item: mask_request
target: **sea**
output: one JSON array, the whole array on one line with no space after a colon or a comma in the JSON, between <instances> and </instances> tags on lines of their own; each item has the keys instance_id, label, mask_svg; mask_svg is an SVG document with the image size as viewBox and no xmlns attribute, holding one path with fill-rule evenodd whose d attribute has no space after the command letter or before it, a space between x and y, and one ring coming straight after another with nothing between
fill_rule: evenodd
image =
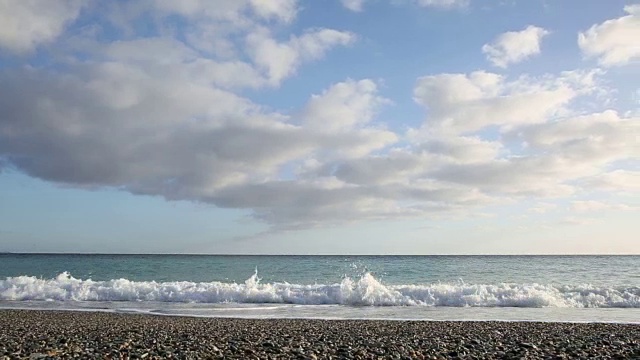
<instances>
[{"instance_id":1,"label":"sea","mask_svg":"<svg viewBox=\"0 0 640 360\"><path fill-rule=\"evenodd\" d=\"M415 320L597 322L640 323L640 256L283 256L163 255L63 254L0 254L0 308L91 311L205 317Z\"/></svg>"}]
</instances>

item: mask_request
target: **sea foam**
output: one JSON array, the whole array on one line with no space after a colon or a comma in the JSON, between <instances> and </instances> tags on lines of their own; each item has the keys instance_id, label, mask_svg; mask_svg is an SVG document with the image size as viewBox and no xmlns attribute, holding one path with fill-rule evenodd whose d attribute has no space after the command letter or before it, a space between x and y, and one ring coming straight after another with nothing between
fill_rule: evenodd
<instances>
[{"instance_id":1,"label":"sea foam","mask_svg":"<svg viewBox=\"0 0 640 360\"><path fill-rule=\"evenodd\" d=\"M356 279L344 278L340 283L307 285L283 283L261 283L257 272L243 283L205 282L178 281L174 282L134 281L123 279L100 281L77 279L65 272L52 279L43 279L31 276L9 277L0 281L0 300L21 301L35 300L46 301L142 301L204 303L275 303L309 305L324 305L331 304L361 306L416 306L481 307L559 307L582 308L640 308L640 287L597 287L590 285L571 285L517 284L509 283L491 284L437 283L425 285L385 285L368 272Z\"/></svg>"}]
</instances>

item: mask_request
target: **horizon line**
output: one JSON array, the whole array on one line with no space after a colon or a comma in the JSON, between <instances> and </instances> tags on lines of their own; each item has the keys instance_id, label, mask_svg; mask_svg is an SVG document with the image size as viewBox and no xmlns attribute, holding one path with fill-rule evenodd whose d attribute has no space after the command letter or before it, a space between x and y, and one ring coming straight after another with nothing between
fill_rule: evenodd
<instances>
[{"instance_id":1,"label":"horizon line","mask_svg":"<svg viewBox=\"0 0 640 360\"><path fill-rule=\"evenodd\" d=\"M480 254L302 254L272 254L267 253L261 254L239 253L146 253L126 253L104 252L24 252L0 251L0 255L115 255L138 256L395 256L399 257L418 256L640 256L640 254L620 253L579 253L575 254L567 253L533 253L511 254L488 253Z\"/></svg>"}]
</instances>

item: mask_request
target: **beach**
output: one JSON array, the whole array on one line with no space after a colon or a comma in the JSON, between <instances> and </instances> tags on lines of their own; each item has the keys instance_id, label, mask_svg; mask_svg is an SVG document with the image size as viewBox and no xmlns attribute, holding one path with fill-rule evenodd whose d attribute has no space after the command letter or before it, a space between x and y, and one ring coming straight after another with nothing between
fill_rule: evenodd
<instances>
[{"instance_id":1,"label":"beach","mask_svg":"<svg viewBox=\"0 0 640 360\"><path fill-rule=\"evenodd\" d=\"M75 357L147 359L160 358L319 359L427 359L460 358L480 359L505 358L640 358L640 325L613 323L506 322L335 320L285 319L247 319L179 317L101 312L19 310L0 310L0 353L4 359L71 358Z\"/></svg>"}]
</instances>

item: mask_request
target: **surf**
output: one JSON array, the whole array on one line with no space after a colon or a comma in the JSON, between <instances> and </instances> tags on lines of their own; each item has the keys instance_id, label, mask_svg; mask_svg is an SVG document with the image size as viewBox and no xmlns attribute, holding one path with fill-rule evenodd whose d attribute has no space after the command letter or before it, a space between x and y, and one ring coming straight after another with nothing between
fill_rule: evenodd
<instances>
[{"instance_id":1,"label":"surf","mask_svg":"<svg viewBox=\"0 0 640 360\"><path fill-rule=\"evenodd\" d=\"M66 271L53 278L45 279L32 276L8 277L0 282L0 301L57 301L70 302L74 301L159 302L221 304L227 303L256 304L335 305L366 306L476 307L571 308L640 308L640 287L600 287L588 284L561 285L529 283L468 284L461 281L445 283L417 284L385 284L370 273L365 273L358 278L344 277L339 283L327 284L292 284L284 282L262 283L257 271L242 283L214 281L210 282L173 281L169 282L143 281L134 281L123 278L104 281L96 281L89 279L77 279Z\"/></svg>"}]
</instances>

